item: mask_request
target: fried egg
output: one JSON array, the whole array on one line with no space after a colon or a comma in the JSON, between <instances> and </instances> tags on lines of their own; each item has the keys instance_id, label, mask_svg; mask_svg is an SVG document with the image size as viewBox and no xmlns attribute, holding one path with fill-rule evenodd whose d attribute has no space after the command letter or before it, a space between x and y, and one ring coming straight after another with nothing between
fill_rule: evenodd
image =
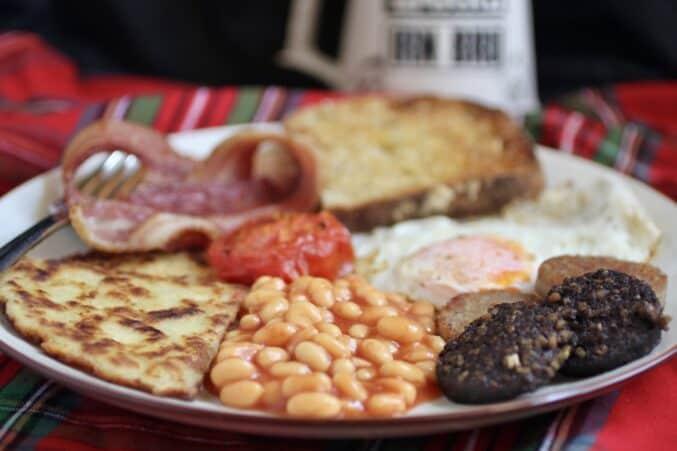
<instances>
[{"instance_id":1,"label":"fried egg","mask_svg":"<svg viewBox=\"0 0 677 451\"><path fill-rule=\"evenodd\" d=\"M617 182L601 179L585 186L563 185L545 190L537 200L520 202L509 206L498 216L466 220L457 220L440 216L408 221L353 236L353 243L358 259L358 270L380 289L399 292L411 297L443 305L456 294L487 289L513 288L525 291L532 291L539 263L551 257L564 254L609 256L632 261L644 262L649 260L660 239L660 232L629 189Z\"/></svg>"}]
</instances>

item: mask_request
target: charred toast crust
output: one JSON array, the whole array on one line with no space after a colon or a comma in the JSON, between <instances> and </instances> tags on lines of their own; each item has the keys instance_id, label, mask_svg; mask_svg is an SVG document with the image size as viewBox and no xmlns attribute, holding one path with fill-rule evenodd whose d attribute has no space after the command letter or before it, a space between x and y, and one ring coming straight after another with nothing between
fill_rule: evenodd
<instances>
[{"instance_id":1,"label":"charred toast crust","mask_svg":"<svg viewBox=\"0 0 677 451\"><path fill-rule=\"evenodd\" d=\"M437 215L443 215L459 218L495 213L499 211L514 199L529 199L537 197L544 185L543 177L536 165L532 168L485 179L475 179L459 183L439 185L424 191L413 193L394 199L383 200L349 209L328 209L352 231L361 232L380 226L391 225L400 221ZM441 202L433 200L436 196L449 199Z\"/></svg>"},{"instance_id":2,"label":"charred toast crust","mask_svg":"<svg viewBox=\"0 0 677 451\"><path fill-rule=\"evenodd\" d=\"M423 108L427 111L443 110L450 107L462 110L471 118L489 125L491 132L503 145L498 155L489 155L474 167L470 167L452 180L441 180L422 189L406 190L374 196L367 201L345 206L322 204L323 208L331 211L353 231L363 231L382 225L389 225L403 220L440 214L455 217L464 217L497 212L512 200L520 198L535 198L544 188L544 180L531 140L518 124L501 111L466 101L425 96L404 98L393 98L379 97L391 111L405 113ZM301 120L296 120L297 115L303 114L303 109L286 119L285 128L293 136L307 142L310 146L317 145L315 131ZM367 96L344 101L357 103L367 102L376 96Z\"/></svg>"}]
</instances>

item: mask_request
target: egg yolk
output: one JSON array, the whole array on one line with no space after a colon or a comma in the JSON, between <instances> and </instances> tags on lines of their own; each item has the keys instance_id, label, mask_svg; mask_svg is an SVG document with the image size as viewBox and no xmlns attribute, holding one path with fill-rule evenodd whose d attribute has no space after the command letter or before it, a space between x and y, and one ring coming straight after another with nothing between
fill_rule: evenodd
<instances>
[{"instance_id":1,"label":"egg yolk","mask_svg":"<svg viewBox=\"0 0 677 451\"><path fill-rule=\"evenodd\" d=\"M533 257L517 242L493 236L463 236L431 244L408 256L397 265L396 272L403 290L416 297L428 300L439 305L446 303L452 297L460 293L519 286L530 281L533 267Z\"/></svg>"}]
</instances>

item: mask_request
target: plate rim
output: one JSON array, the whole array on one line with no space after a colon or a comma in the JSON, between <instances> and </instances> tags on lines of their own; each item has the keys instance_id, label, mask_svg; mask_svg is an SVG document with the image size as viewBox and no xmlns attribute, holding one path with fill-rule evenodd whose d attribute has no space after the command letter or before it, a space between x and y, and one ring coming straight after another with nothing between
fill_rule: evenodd
<instances>
[{"instance_id":1,"label":"plate rim","mask_svg":"<svg viewBox=\"0 0 677 451\"><path fill-rule=\"evenodd\" d=\"M433 425L442 422L459 422L464 424L478 420L486 420L485 424L506 421L508 416L527 416L581 401L611 390L638 375L666 361L677 354L677 343L673 343L657 354L649 355L600 376L606 379L598 381L591 378L575 381L575 386L544 395L544 399L519 397L508 401L472 407L468 410L443 413L435 413L389 418L373 418L326 420L300 419L282 416L275 416L243 413L226 410L219 412L208 411L196 405L167 403L166 400L183 401L175 398L164 397L112 383L64 363L36 348L53 366L47 366L16 348L3 338L7 334L12 338L33 346L31 341L9 330L3 324L0 331L0 349L24 365L73 390L127 409L152 415L145 407L159 409L164 415L154 415L171 420L172 413L184 415L196 414L212 416L219 425L211 424L197 420L189 423L213 428L232 429L227 423L257 422L258 426L253 428L259 433L266 433L264 427L287 428L293 433L282 435L315 436L319 434L299 434L297 430L311 427L314 433L319 425L323 436L337 432L336 436L347 437L358 435L341 433L338 429L350 431L356 426L372 428L397 428L400 424ZM595 171L610 177L619 178L636 190L643 191L648 195L659 197L677 211L677 203L643 182L594 161L543 146L534 145L539 161L546 155L555 158L571 159L578 164L593 165ZM170 134L169 139L202 133L226 132L241 128L280 128L275 122L255 125L224 126L193 130ZM44 172L24 182L0 197L0 210L6 199L21 195L21 191L47 177L53 176L60 169L56 168ZM77 385L79 381L73 378L58 366L78 371L88 378L84 387ZM439 424L443 431L454 429L454 424ZM124 390L133 390L132 398ZM389 436L394 435L388 432L377 436ZM271 435L280 435L280 431L273 431ZM408 429L403 435L412 435ZM136 404L142 404L144 409L139 408ZM172 409L166 412L161 409Z\"/></svg>"}]
</instances>

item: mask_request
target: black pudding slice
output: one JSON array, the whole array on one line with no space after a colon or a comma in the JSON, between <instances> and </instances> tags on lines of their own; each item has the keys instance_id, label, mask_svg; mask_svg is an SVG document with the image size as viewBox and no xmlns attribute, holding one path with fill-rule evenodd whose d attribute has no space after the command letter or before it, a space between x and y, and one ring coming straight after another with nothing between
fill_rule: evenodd
<instances>
[{"instance_id":1,"label":"black pudding slice","mask_svg":"<svg viewBox=\"0 0 677 451\"><path fill-rule=\"evenodd\" d=\"M617 271L601 269L594 272L567 279L560 285L553 287L547 295L547 301L552 305L566 310L571 318L567 321L575 335L575 342L570 357L563 366L561 373L572 376L590 376L613 369L647 354L659 343L661 330L666 328L668 319L662 315L661 305L651 287L639 279Z\"/></svg>"},{"instance_id":2,"label":"black pudding slice","mask_svg":"<svg viewBox=\"0 0 677 451\"><path fill-rule=\"evenodd\" d=\"M460 336L448 342L438 359L436 370L438 383L443 393L453 402L473 404L489 403L507 400L546 384L551 380L569 355L571 348L569 344L573 334L559 312L550 305L518 302L496 305L490 309L488 314L472 322Z\"/></svg>"}]
</instances>

